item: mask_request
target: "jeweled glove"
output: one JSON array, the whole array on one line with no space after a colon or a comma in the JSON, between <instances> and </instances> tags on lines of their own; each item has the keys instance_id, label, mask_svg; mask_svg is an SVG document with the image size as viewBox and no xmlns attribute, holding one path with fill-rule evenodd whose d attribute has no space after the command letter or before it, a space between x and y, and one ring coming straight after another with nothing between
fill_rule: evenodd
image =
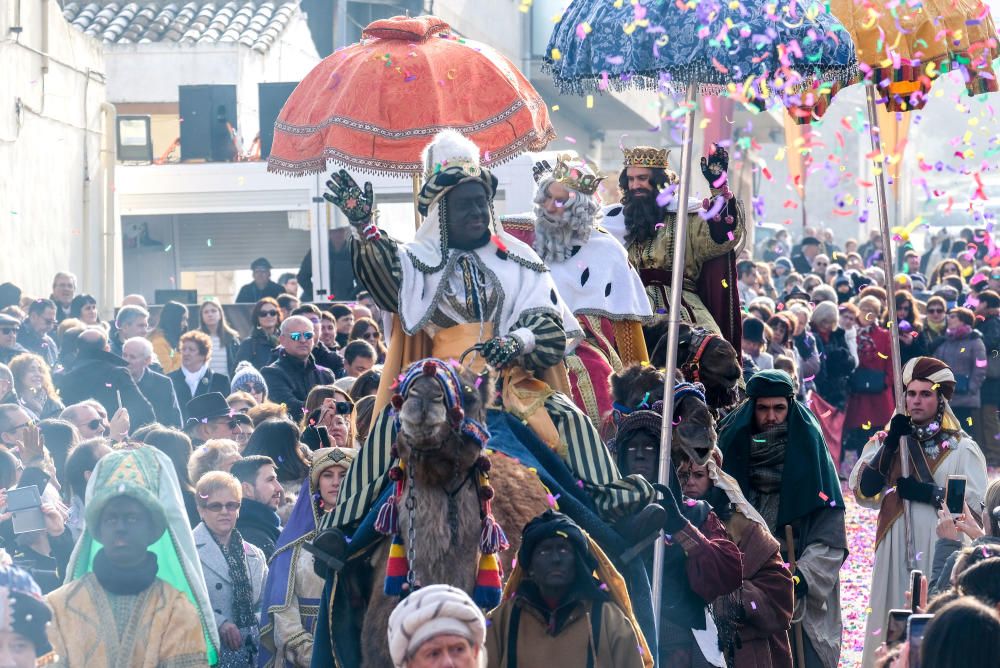
<instances>
[{"instance_id":1,"label":"jeweled glove","mask_svg":"<svg viewBox=\"0 0 1000 668\"><path fill-rule=\"evenodd\" d=\"M339 208L349 220L352 225L361 227L363 223L367 223L371 217L374 205L374 196L371 182L365 182L363 191L345 169L335 173L331 173L331 178L325 183L328 191L322 195L325 199Z\"/></svg>"},{"instance_id":2,"label":"jeweled glove","mask_svg":"<svg viewBox=\"0 0 1000 668\"><path fill-rule=\"evenodd\" d=\"M729 161L729 154L722 146L714 145L714 150L706 157L702 157L700 161L702 174L709 183L712 189L721 189L726 183L715 185L719 180L722 175L728 171Z\"/></svg>"},{"instance_id":3,"label":"jeweled glove","mask_svg":"<svg viewBox=\"0 0 1000 668\"><path fill-rule=\"evenodd\" d=\"M533 167L533 178L536 184L538 183L545 174L551 172L552 168L548 161L543 160L535 163Z\"/></svg>"},{"instance_id":4,"label":"jeweled glove","mask_svg":"<svg viewBox=\"0 0 1000 668\"><path fill-rule=\"evenodd\" d=\"M492 338L484 342L481 348L481 352L488 364L496 369L501 369L510 365L523 352L523 344L519 339L513 336L503 336Z\"/></svg>"}]
</instances>

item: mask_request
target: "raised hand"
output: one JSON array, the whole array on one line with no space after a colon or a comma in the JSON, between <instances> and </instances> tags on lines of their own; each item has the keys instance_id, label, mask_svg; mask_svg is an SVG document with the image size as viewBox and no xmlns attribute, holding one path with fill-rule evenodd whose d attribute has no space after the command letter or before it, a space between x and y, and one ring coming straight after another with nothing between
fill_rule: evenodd
<instances>
[{"instance_id":1,"label":"raised hand","mask_svg":"<svg viewBox=\"0 0 1000 668\"><path fill-rule=\"evenodd\" d=\"M339 208L353 225L358 225L367 222L371 217L374 206L374 196L371 182L365 182L363 191L345 169L335 173L331 173L331 178L325 184L329 192L323 194L324 198Z\"/></svg>"},{"instance_id":2,"label":"raised hand","mask_svg":"<svg viewBox=\"0 0 1000 668\"><path fill-rule=\"evenodd\" d=\"M533 167L533 178L536 184L539 182L544 174L552 171L552 168L548 161L543 160L535 163Z\"/></svg>"},{"instance_id":3,"label":"raised hand","mask_svg":"<svg viewBox=\"0 0 1000 668\"><path fill-rule=\"evenodd\" d=\"M729 156L727 151L723 147L713 144L708 156L701 158L700 162L702 174L709 183L712 188L721 188L726 182L718 183L720 178L728 171L729 161Z\"/></svg>"}]
</instances>

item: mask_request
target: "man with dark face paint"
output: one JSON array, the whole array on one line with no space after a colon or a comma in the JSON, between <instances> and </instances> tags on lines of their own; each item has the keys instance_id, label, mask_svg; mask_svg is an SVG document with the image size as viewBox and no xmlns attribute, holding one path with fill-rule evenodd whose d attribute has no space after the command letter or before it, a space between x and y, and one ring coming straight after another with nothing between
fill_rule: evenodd
<instances>
[{"instance_id":1,"label":"man with dark face paint","mask_svg":"<svg viewBox=\"0 0 1000 668\"><path fill-rule=\"evenodd\" d=\"M619 575L596 546L570 518L550 509L525 525L517 561L505 592L505 601L488 615L487 642L488 667L495 668L548 665L555 659L565 666L614 666L618 668L638 668L654 665L649 651L629 611L628 597Z\"/></svg>"},{"instance_id":2,"label":"man with dark face paint","mask_svg":"<svg viewBox=\"0 0 1000 668\"><path fill-rule=\"evenodd\" d=\"M664 531L668 540L662 572L664 585L662 597L658 647L659 665L684 667L721 665L724 660L723 651L733 642L707 623L708 605L719 598L727 596L739 588L742 576L740 552L728 534L721 520L709 504L684 498L674 470L677 462L672 462L667 486L657 486L664 498L659 502L665 510ZM650 480L657 480L662 416L659 410L660 402L656 402L653 409L634 410L619 417L616 438L608 446L617 451L619 465L622 472L642 475ZM644 553L647 569L652 572L652 547Z\"/></svg>"},{"instance_id":3,"label":"man with dark face paint","mask_svg":"<svg viewBox=\"0 0 1000 668\"><path fill-rule=\"evenodd\" d=\"M632 515L647 505L653 490L644 478L621 478L592 422L572 403L563 357L584 335L572 312L561 298L546 266L531 247L508 234L495 221L492 203L498 180L480 163L479 148L455 130L440 132L423 152L426 181L417 200L425 219L411 243L401 244L388 237L376 224L371 183L361 188L344 170L328 181L327 199L341 208L357 232L351 242L356 274L381 309L395 314L390 348L378 391L370 439L344 483L339 503L329 520L331 526L345 528L361 520L377 499L392 460L393 420L388 409L391 387L410 364L424 357L458 360L473 347L463 364L478 373L488 364L502 374L502 407L526 423L542 442L559 452L605 519L612 521Z\"/></svg>"},{"instance_id":4,"label":"man with dark face paint","mask_svg":"<svg viewBox=\"0 0 1000 668\"><path fill-rule=\"evenodd\" d=\"M125 665L141 667L212 665L217 661L218 637L197 555L173 466L165 454L149 446L112 451L97 462L88 484L86 504L86 527L69 562L67 584L47 595L54 614L48 634L53 646L68 665Z\"/></svg>"},{"instance_id":5,"label":"man with dark face paint","mask_svg":"<svg viewBox=\"0 0 1000 668\"><path fill-rule=\"evenodd\" d=\"M838 476L817 419L805 405L795 400L792 380L783 370L761 370L747 382L748 399L720 423L718 448L722 454L724 472L731 475L780 545L783 562L795 561L794 586L797 615L802 621L805 668L835 668L839 661L842 625L841 616L839 571L847 555L844 503ZM790 525L794 540L794 555L790 555L785 532Z\"/></svg>"},{"instance_id":6,"label":"man with dark face paint","mask_svg":"<svg viewBox=\"0 0 1000 668\"><path fill-rule=\"evenodd\" d=\"M688 217L681 319L721 334L739 350L740 332L739 301L734 249L741 243L745 233L745 213L742 205L729 189L727 178L729 156L724 148L713 145L701 162L702 174L707 182L711 199L680 203ZM621 205L609 207L603 225L618 236L627 250L630 263L638 270L653 310L664 314L669 307L671 275L674 254L677 213L678 175L669 169L669 150L646 146L624 149L624 168L619 175L619 185L623 193Z\"/></svg>"}]
</instances>

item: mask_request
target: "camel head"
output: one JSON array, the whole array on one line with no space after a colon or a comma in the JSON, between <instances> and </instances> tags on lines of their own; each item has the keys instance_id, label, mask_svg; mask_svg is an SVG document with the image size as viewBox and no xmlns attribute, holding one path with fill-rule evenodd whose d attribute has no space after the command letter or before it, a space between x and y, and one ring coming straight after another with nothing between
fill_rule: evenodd
<instances>
[{"instance_id":1,"label":"camel head","mask_svg":"<svg viewBox=\"0 0 1000 668\"><path fill-rule=\"evenodd\" d=\"M443 486L466 474L481 454L487 435L485 431L486 411L494 387L487 376L478 376L464 369L458 369L441 360L431 358L415 362L406 372L392 400L398 418L397 455L412 467L414 479L431 486Z\"/></svg>"},{"instance_id":2,"label":"camel head","mask_svg":"<svg viewBox=\"0 0 1000 668\"><path fill-rule=\"evenodd\" d=\"M703 383L708 404L713 409L717 410L731 407L738 400L737 385L742 374L742 368L735 350L731 344L719 335L712 335L704 329L681 323L679 327L677 358L677 367L682 370L686 380ZM646 333L649 338L656 337L650 358L651 365L662 368L666 363L667 330L665 319L651 326Z\"/></svg>"},{"instance_id":3,"label":"camel head","mask_svg":"<svg viewBox=\"0 0 1000 668\"><path fill-rule=\"evenodd\" d=\"M705 464L717 442L714 417L707 404L700 384L680 383L674 389L675 395L674 424L672 444L672 452L681 451L690 459L699 465Z\"/></svg>"},{"instance_id":4,"label":"camel head","mask_svg":"<svg viewBox=\"0 0 1000 668\"><path fill-rule=\"evenodd\" d=\"M648 408L658 401L662 401L664 393L664 374L656 368L650 365L632 365L622 371L611 376L611 383L612 393L615 403L632 411L644 406Z\"/></svg>"},{"instance_id":5,"label":"camel head","mask_svg":"<svg viewBox=\"0 0 1000 668\"><path fill-rule=\"evenodd\" d=\"M619 450L619 461L628 471L635 467L642 475L648 475L647 467L655 466L655 462L645 461L654 452L658 452L660 439L659 429L660 417L653 421L653 415L662 415L662 405L664 374L653 367L634 365L611 377L613 395L619 411L619 433L622 438L616 439L617 448L628 447L631 451L626 464L624 451ZM701 464L705 463L717 441L714 417L706 402L703 385L685 382L678 372L674 388L674 413L671 451Z\"/></svg>"}]
</instances>

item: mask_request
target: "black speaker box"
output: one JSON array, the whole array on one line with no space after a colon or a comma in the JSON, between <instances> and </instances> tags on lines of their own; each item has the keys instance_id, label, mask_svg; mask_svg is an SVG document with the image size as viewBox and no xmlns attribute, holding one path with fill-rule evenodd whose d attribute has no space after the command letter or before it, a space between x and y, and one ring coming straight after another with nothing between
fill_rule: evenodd
<instances>
[{"instance_id":1,"label":"black speaker box","mask_svg":"<svg viewBox=\"0 0 1000 668\"><path fill-rule=\"evenodd\" d=\"M181 161L204 160L214 162L233 161L236 156L236 151L228 125L235 131L237 127L237 90L235 85L190 85L179 87L179 95L181 143Z\"/></svg>"},{"instance_id":2,"label":"black speaker box","mask_svg":"<svg viewBox=\"0 0 1000 668\"><path fill-rule=\"evenodd\" d=\"M270 154L274 135L274 124L280 112L288 98L297 85L297 82L278 82L274 83L258 83L259 105L258 103L259 117L261 159L266 160Z\"/></svg>"}]
</instances>

